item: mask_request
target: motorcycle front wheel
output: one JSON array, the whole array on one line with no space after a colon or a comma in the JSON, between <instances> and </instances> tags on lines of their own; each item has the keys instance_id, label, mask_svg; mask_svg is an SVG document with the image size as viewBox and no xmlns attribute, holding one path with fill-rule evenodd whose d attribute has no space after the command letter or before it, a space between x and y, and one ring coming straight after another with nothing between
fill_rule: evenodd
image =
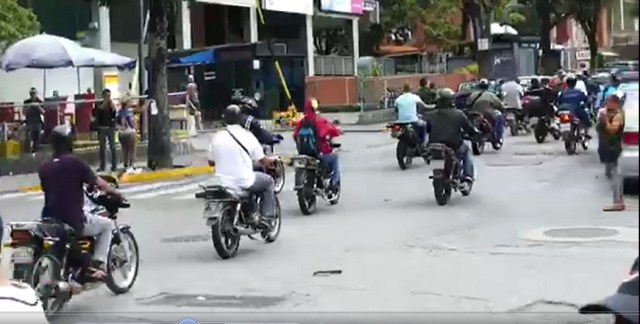
<instances>
[{"instance_id":1,"label":"motorcycle front wheel","mask_svg":"<svg viewBox=\"0 0 640 324\"><path fill-rule=\"evenodd\" d=\"M109 252L107 277L105 283L108 289L115 294L120 294L127 293L133 286L137 278L139 270L139 247L133 233L127 230L120 231L120 242L112 241ZM118 270L121 273L123 278L122 282L117 282L115 275Z\"/></svg>"},{"instance_id":2,"label":"motorcycle front wheel","mask_svg":"<svg viewBox=\"0 0 640 324\"><path fill-rule=\"evenodd\" d=\"M274 165L274 170L271 171L271 176L273 177L274 181L274 185L275 193L278 194L284 189L285 183L285 169L283 161L277 160Z\"/></svg>"},{"instance_id":3,"label":"motorcycle front wheel","mask_svg":"<svg viewBox=\"0 0 640 324\"><path fill-rule=\"evenodd\" d=\"M271 231L267 232L266 231L261 233L262 238L263 238L266 243L270 243L275 242L278 237L280 233L281 227L281 221L282 217L281 212L281 207L278 199L276 196L276 200L275 202L276 204L275 219L273 220L272 227Z\"/></svg>"}]
</instances>

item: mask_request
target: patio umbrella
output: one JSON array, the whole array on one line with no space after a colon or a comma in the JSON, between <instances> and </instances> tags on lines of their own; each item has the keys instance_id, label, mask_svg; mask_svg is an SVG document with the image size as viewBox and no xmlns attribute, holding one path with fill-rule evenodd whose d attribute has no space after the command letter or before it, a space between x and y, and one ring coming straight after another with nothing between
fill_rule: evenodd
<instances>
[{"instance_id":1,"label":"patio umbrella","mask_svg":"<svg viewBox=\"0 0 640 324\"><path fill-rule=\"evenodd\" d=\"M81 46L70 40L62 37L43 34L20 40L11 46L6 50L4 55L0 60L0 69L8 72L23 68L46 69L80 66L88 66L94 62L94 58L90 52L84 50Z\"/></svg>"},{"instance_id":2,"label":"patio umbrella","mask_svg":"<svg viewBox=\"0 0 640 324\"><path fill-rule=\"evenodd\" d=\"M116 67L122 69L132 69L135 65L136 60L128 57L123 56L118 54L105 51L99 49L83 47L82 49L89 54L93 58L93 62L90 62L86 64L74 65L77 67Z\"/></svg>"}]
</instances>

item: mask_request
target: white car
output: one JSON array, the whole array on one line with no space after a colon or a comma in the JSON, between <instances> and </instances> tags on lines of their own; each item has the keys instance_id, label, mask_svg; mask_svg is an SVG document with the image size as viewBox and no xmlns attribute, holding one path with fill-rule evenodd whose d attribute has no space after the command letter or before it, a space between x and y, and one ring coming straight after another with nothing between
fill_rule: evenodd
<instances>
[{"instance_id":1,"label":"white car","mask_svg":"<svg viewBox=\"0 0 640 324\"><path fill-rule=\"evenodd\" d=\"M639 155L640 151L639 142L639 133L640 129L639 120L639 96L638 85L636 82L635 89L624 89L626 96L625 102L623 107L625 116L625 122L622 139L622 153L618 161L619 167L619 171L623 178L625 183L629 183L632 181L636 181L640 178L639 165Z\"/></svg>"}]
</instances>

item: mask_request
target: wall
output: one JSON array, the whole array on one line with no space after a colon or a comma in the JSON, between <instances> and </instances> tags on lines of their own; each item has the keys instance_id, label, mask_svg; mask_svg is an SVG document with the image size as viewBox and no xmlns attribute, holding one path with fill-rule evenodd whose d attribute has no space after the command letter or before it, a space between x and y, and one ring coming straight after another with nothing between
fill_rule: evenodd
<instances>
[{"instance_id":1,"label":"wall","mask_svg":"<svg viewBox=\"0 0 640 324\"><path fill-rule=\"evenodd\" d=\"M356 105L359 101L358 86L359 80L355 77L329 77L315 76L306 78L306 91L307 97L316 97L322 106L339 106ZM397 89L401 89L405 83L409 83L413 89L419 88L419 80L424 77L433 82L440 87L446 87L456 90L460 83L473 80L475 76L464 74L437 74L435 75L419 75L389 76L363 79L364 87L363 100L366 102L379 101L382 97L386 88Z\"/></svg>"}]
</instances>

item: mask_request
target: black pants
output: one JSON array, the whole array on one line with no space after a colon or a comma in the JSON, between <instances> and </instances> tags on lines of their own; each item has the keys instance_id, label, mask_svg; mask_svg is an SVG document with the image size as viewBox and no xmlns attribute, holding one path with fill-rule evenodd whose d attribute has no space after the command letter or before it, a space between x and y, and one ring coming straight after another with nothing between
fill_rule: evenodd
<instances>
[{"instance_id":1,"label":"black pants","mask_svg":"<svg viewBox=\"0 0 640 324\"><path fill-rule=\"evenodd\" d=\"M117 153L115 139L115 128L109 127L100 127L98 131L99 147L100 166L100 170L106 170L106 151L107 141L108 141L111 158L111 168L114 172L117 168Z\"/></svg>"},{"instance_id":2,"label":"black pants","mask_svg":"<svg viewBox=\"0 0 640 324\"><path fill-rule=\"evenodd\" d=\"M30 125L28 129L29 129L29 147L32 153L34 153L38 151L40 146L40 141L42 129L41 125Z\"/></svg>"}]
</instances>

